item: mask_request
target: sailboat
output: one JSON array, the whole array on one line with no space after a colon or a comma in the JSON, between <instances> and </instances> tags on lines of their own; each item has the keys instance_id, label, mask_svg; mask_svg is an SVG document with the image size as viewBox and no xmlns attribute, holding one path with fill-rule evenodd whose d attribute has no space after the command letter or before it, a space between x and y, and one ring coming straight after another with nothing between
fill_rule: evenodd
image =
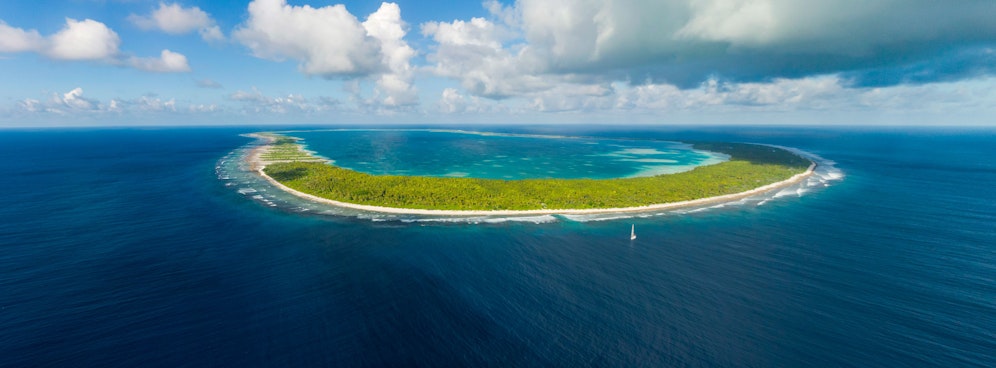
<instances>
[{"instance_id":1,"label":"sailboat","mask_svg":"<svg viewBox=\"0 0 996 368\"><path fill-rule=\"evenodd\" d=\"M635 224L633 224L631 228L631 233L630 240L634 240L636 239L635 230Z\"/></svg>"}]
</instances>

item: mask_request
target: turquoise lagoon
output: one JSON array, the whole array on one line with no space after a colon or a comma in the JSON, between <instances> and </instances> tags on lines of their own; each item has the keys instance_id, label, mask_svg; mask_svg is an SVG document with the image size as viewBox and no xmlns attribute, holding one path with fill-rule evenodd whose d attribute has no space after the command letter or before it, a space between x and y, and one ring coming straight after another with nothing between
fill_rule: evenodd
<instances>
[{"instance_id":1,"label":"turquoise lagoon","mask_svg":"<svg viewBox=\"0 0 996 368\"><path fill-rule=\"evenodd\" d=\"M608 138L502 134L456 131L422 130L319 130L285 132L284 134L303 139L302 143L317 155L330 159L337 166L375 175L401 175L447 177L467 177L510 180L530 178L586 178L599 179L658 175L686 171L698 166L719 163L729 159L724 154L695 150L685 143L650 139L612 139Z\"/></svg>"}]
</instances>

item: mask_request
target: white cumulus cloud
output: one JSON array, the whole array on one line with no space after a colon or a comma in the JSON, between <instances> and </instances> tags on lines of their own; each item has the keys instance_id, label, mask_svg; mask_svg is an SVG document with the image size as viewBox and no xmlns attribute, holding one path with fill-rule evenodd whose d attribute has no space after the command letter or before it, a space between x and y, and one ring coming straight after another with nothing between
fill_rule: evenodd
<instances>
[{"instance_id":1,"label":"white cumulus cloud","mask_svg":"<svg viewBox=\"0 0 996 368\"><path fill-rule=\"evenodd\" d=\"M67 17L65 27L55 34L49 37L49 44L43 53L55 59L66 60L106 60L114 58L119 52L120 37L103 23L89 19L78 21Z\"/></svg>"},{"instance_id":2,"label":"white cumulus cloud","mask_svg":"<svg viewBox=\"0 0 996 368\"><path fill-rule=\"evenodd\" d=\"M233 32L233 37L251 50L255 57L280 61L288 59L298 61L301 73L329 78L341 77L345 78L368 77L375 79L379 102L386 106L405 106L417 103L417 94L412 82L413 72L410 61L416 53L403 39L406 34L399 7L393 3L382 3L379 9L362 22L341 4L316 8L309 6L291 6L284 0L254 0L248 6L249 18Z\"/></svg>"},{"instance_id":3,"label":"white cumulus cloud","mask_svg":"<svg viewBox=\"0 0 996 368\"><path fill-rule=\"evenodd\" d=\"M136 69L153 72L167 73L170 72L187 72L191 71L187 59L184 55L166 49L161 52L160 58L149 57L151 58L143 58L133 57L128 60L128 64Z\"/></svg>"},{"instance_id":4,"label":"white cumulus cloud","mask_svg":"<svg viewBox=\"0 0 996 368\"><path fill-rule=\"evenodd\" d=\"M502 98L522 95L530 92L551 88L562 78L558 76L546 75L530 60L522 59L521 50L513 46L505 47L511 33L506 27L483 18L474 18L469 21L456 20L452 22L430 22L422 25L422 35L429 36L437 43L436 51L426 57L429 61L436 64L429 68L436 75L458 79L462 87L475 95L493 98Z\"/></svg>"},{"instance_id":5,"label":"white cumulus cloud","mask_svg":"<svg viewBox=\"0 0 996 368\"><path fill-rule=\"evenodd\" d=\"M132 14L127 19L143 30L158 30L170 34L178 35L197 31L205 41L219 41L224 40L224 35L209 14L197 7L186 8L176 3L159 3L159 7L146 16Z\"/></svg>"},{"instance_id":6,"label":"white cumulus cloud","mask_svg":"<svg viewBox=\"0 0 996 368\"><path fill-rule=\"evenodd\" d=\"M387 68L389 72L381 74L376 83L379 91L384 94L383 103L389 106L397 106L412 105L418 102L417 92L412 83L413 70L410 63L411 58L415 55L415 51L402 39L406 34L398 5L393 3L382 3L379 9L370 15L362 24L368 35L380 41L381 61Z\"/></svg>"},{"instance_id":7,"label":"white cumulus cloud","mask_svg":"<svg viewBox=\"0 0 996 368\"><path fill-rule=\"evenodd\" d=\"M56 103L74 110L89 110L94 108L99 105L91 100L83 97L83 92L82 88L78 87L60 96L55 94L53 98Z\"/></svg>"},{"instance_id":8,"label":"white cumulus cloud","mask_svg":"<svg viewBox=\"0 0 996 368\"><path fill-rule=\"evenodd\" d=\"M56 33L46 37L42 36L35 30L28 31L10 26L0 19L0 52L36 52L54 60L103 62L108 64L129 66L141 70L155 72L189 72L190 68L185 55L169 50L162 50L159 57L142 57L128 56L120 51L120 38L118 34L101 22L89 19L77 20L67 17L65 26Z\"/></svg>"},{"instance_id":9,"label":"white cumulus cloud","mask_svg":"<svg viewBox=\"0 0 996 368\"><path fill-rule=\"evenodd\" d=\"M34 51L39 51L44 47L46 40L35 30L26 31L22 29L9 26L8 24L0 20L0 52L11 53Z\"/></svg>"},{"instance_id":10,"label":"white cumulus cloud","mask_svg":"<svg viewBox=\"0 0 996 368\"><path fill-rule=\"evenodd\" d=\"M306 74L326 76L347 75L360 75L372 73L383 68L377 40L369 36L357 18L347 11L343 4L317 8L288 5L285 0L254 0L249 4L247 21L233 32L234 38L251 49L255 56L266 59L279 60L293 59L300 62L300 70Z\"/></svg>"}]
</instances>

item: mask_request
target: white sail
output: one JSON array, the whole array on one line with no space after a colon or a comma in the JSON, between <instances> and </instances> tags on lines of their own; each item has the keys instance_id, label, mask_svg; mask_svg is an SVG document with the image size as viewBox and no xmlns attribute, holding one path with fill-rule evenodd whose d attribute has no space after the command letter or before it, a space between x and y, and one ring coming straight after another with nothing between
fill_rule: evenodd
<instances>
[{"instance_id":1,"label":"white sail","mask_svg":"<svg viewBox=\"0 0 996 368\"><path fill-rule=\"evenodd\" d=\"M630 240L634 240L636 239L635 230L635 224L633 224L631 228L631 233Z\"/></svg>"}]
</instances>

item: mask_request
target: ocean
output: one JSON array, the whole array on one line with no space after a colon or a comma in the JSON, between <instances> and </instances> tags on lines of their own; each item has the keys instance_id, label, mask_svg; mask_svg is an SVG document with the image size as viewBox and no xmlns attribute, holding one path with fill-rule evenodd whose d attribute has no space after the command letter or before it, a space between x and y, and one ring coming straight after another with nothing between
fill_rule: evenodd
<instances>
[{"instance_id":1,"label":"ocean","mask_svg":"<svg viewBox=\"0 0 996 368\"><path fill-rule=\"evenodd\" d=\"M489 131L678 140L744 141L799 148L837 170L834 179L757 199L699 209L634 216L450 219L424 219L335 212L299 203L271 191L240 171L238 156L254 143L240 135L268 128L177 128L0 130L0 316L0 367L400 366L544 366L957 367L996 367L996 130L979 128L635 127L491 127ZM631 224L639 238L628 240Z\"/></svg>"}]
</instances>

